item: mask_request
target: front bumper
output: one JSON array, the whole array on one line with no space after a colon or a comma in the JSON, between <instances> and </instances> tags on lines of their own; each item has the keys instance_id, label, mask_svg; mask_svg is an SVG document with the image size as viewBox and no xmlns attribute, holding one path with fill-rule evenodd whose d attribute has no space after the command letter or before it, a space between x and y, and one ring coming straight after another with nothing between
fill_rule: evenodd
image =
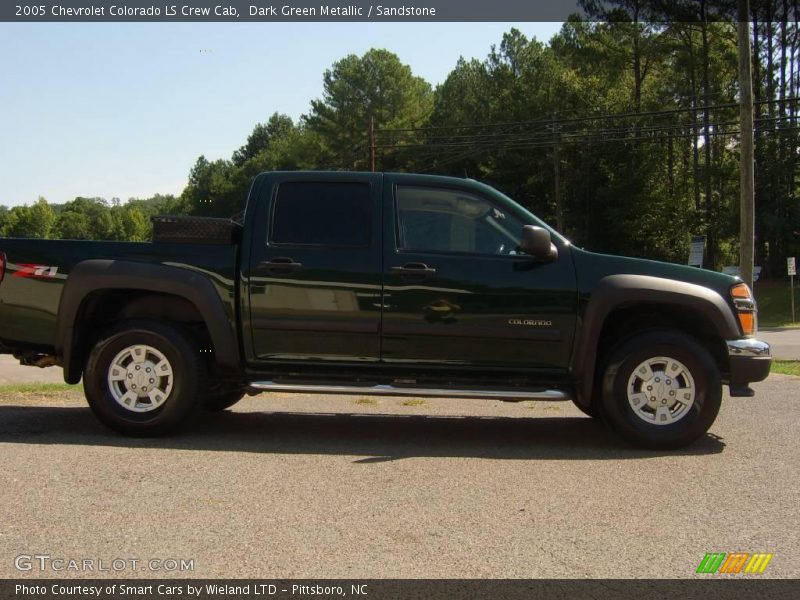
<instances>
[{"instance_id":1,"label":"front bumper","mask_svg":"<svg viewBox=\"0 0 800 600\"><path fill-rule=\"evenodd\" d=\"M752 338L740 338L726 341L729 359L729 384L738 385L764 380L769 374L772 360L768 343Z\"/></svg>"}]
</instances>

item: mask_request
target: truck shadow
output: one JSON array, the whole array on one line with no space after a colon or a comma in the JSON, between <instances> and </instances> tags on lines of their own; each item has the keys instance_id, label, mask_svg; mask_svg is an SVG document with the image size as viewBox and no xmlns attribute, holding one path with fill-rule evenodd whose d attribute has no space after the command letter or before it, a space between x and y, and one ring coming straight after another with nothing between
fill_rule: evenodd
<instances>
[{"instance_id":1,"label":"truck shadow","mask_svg":"<svg viewBox=\"0 0 800 600\"><path fill-rule=\"evenodd\" d=\"M633 448L620 441L600 423L584 417L500 417L317 413L279 412L228 412L200 415L179 432L165 438L146 439L122 437L104 428L86 407L0 406L0 443L75 445L282 454L321 454L355 456L354 463L368 464L417 457L456 457L516 460L554 459L559 460L615 460L677 455L704 455L722 452L726 444L719 438L708 433L689 447L675 451L650 451Z\"/></svg>"}]
</instances>

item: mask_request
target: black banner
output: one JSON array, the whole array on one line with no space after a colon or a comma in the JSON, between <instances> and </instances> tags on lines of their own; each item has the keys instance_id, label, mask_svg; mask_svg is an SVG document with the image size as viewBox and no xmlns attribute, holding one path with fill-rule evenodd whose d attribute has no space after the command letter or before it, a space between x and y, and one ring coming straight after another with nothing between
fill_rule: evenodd
<instances>
[{"instance_id":1,"label":"black banner","mask_svg":"<svg viewBox=\"0 0 800 600\"><path fill-rule=\"evenodd\" d=\"M331 3L309 0L294 0L274 2L270 0L230 0L226 2L202 0L184 0L160 2L151 0L87 0L83 1L57 0L27 2L1 3L0 21L102 21L113 22L136 21L229 22L351 22L356 21L383 22L422 21L445 22L490 21L563 21L571 14L579 11L577 0L561 0L542 2L522 2L518 0L496 0L490 3L483 0L377 0L373 3L360 0L338 3Z\"/></svg>"},{"instance_id":2,"label":"black banner","mask_svg":"<svg viewBox=\"0 0 800 600\"><path fill-rule=\"evenodd\" d=\"M0 3L0 21L15 22L161 22L165 21L188 22L405 22L417 21L440 22L564 22L572 13L586 17L577 0L442 0L353 0L347 3L301 0L229 0L225 2L202 0L165 1L141 0L21 0ZM735 3L707 8L698 0L673 5L674 21L736 21ZM607 21L631 19L625 11L613 10L615 5L599 2L596 6L602 13L591 17ZM797 7L795 3L789 9L789 20L797 20ZM640 12L640 19L647 22L648 14L646 2Z\"/></svg>"},{"instance_id":3,"label":"black banner","mask_svg":"<svg viewBox=\"0 0 800 600\"><path fill-rule=\"evenodd\" d=\"M368 579L294 580L83 580L79 579L47 580L0 580L0 599L73 600L93 598L104 600L160 600L183 599L213 600L234 598L248 600L282 600L290 598L387 600L436 599L451 600L487 598L499 600L561 599L566 600L636 599L717 600L733 599L788 600L800 597L799 580L781 580L754 578L722 578L715 576L707 579L679 580L387 580Z\"/></svg>"}]
</instances>

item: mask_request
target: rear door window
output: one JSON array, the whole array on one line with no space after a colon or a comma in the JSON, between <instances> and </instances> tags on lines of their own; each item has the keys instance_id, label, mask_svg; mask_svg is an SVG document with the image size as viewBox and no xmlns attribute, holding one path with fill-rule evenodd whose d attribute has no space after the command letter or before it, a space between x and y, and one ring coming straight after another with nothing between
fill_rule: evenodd
<instances>
[{"instance_id":1,"label":"rear door window","mask_svg":"<svg viewBox=\"0 0 800 600\"><path fill-rule=\"evenodd\" d=\"M370 243L370 227L372 203L369 184L352 182L287 182L280 185L274 203L269 241L272 245L291 245L337 247L367 247Z\"/></svg>"}]
</instances>

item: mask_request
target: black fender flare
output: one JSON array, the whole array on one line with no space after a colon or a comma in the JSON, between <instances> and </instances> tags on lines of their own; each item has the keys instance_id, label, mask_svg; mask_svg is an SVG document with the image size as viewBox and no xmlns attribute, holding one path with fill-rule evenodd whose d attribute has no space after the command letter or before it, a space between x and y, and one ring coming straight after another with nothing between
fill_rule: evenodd
<instances>
[{"instance_id":1,"label":"black fender flare","mask_svg":"<svg viewBox=\"0 0 800 600\"><path fill-rule=\"evenodd\" d=\"M226 313L222 300L214 286L205 275L191 270L168 266L115 260L92 259L79 262L70 272L61 294L57 321L56 354L62 359L65 381L76 384L81 378L82 366L74 355L76 344L76 321L83 302L89 294L101 290L130 289L169 294L183 298L195 306L204 320L213 344L216 362L227 367L240 368L240 355L234 326Z\"/></svg>"},{"instance_id":2,"label":"black fender flare","mask_svg":"<svg viewBox=\"0 0 800 600\"><path fill-rule=\"evenodd\" d=\"M709 288L687 282L644 275L623 274L607 276L601 279L590 297L573 350L570 369L576 388L576 401L587 407L591 400L599 340L606 319L614 310L643 303L675 306L701 314L711 323L721 339L731 339L741 337L739 327L732 310L720 294Z\"/></svg>"}]
</instances>

